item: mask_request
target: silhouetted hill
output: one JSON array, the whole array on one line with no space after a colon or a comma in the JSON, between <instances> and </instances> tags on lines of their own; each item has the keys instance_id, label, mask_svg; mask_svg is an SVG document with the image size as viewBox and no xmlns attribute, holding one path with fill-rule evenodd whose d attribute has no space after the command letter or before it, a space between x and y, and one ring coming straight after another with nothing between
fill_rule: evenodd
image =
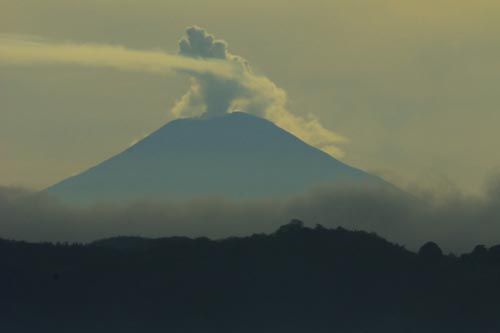
<instances>
[{"instance_id":1,"label":"silhouetted hill","mask_svg":"<svg viewBox=\"0 0 500 333\"><path fill-rule=\"evenodd\" d=\"M221 196L231 198L265 198L297 194L318 186L352 183L392 187L379 178L347 165L311 146L267 120L246 113L236 112L217 117L174 120L123 152L78 175L67 179L51 187L47 191L68 202L85 202L131 200L149 198L193 198L211 196Z\"/></svg>"},{"instance_id":2,"label":"silhouetted hill","mask_svg":"<svg viewBox=\"0 0 500 333\"><path fill-rule=\"evenodd\" d=\"M295 219L272 234L258 234L247 237L212 240L205 238L192 239L181 237L150 239L135 237L121 237L102 240L89 244L35 244L2 240L0 244L0 331L5 332L236 332L242 333L317 332L440 332L499 332L500 328L500 246L489 248L478 246L470 253L459 257L443 254L436 243L428 242L417 254L370 233L342 229L308 228Z\"/></svg>"}]
</instances>

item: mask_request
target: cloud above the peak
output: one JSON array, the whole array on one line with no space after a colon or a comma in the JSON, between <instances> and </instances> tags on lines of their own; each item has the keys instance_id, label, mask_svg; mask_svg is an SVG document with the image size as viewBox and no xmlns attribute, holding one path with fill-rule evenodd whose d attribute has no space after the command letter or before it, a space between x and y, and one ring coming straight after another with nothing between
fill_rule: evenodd
<instances>
[{"instance_id":1,"label":"cloud above the peak","mask_svg":"<svg viewBox=\"0 0 500 333\"><path fill-rule=\"evenodd\" d=\"M67 65L106 68L127 71L137 71L163 75L183 71L202 73L211 73L220 77L229 77L233 75L233 70L231 64L215 60L190 58L158 51L146 51L129 49L122 46L97 44L81 44L69 42L61 43L56 43L39 39L27 38L23 36L11 35L0 35L0 64L5 65L30 66L41 65Z\"/></svg>"},{"instance_id":2,"label":"cloud above the peak","mask_svg":"<svg viewBox=\"0 0 500 333\"><path fill-rule=\"evenodd\" d=\"M136 50L117 45L95 44L85 44L69 42L52 42L44 39L14 35L0 35L0 65L9 66L52 66L56 65L94 67L162 75L183 74L189 76L191 81L190 88L174 105L169 114L170 119L201 116L211 117L238 110L268 119L308 143L336 157L344 156L338 145L347 139L323 126L318 118L312 114L297 115L287 109L287 93L265 76L254 73L245 59L230 52L226 42L216 38L204 29L196 26L192 26L186 29L186 34L179 42L178 54L171 54L158 50Z\"/></svg>"},{"instance_id":3,"label":"cloud above the peak","mask_svg":"<svg viewBox=\"0 0 500 333\"><path fill-rule=\"evenodd\" d=\"M228 49L228 43L215 37L202 28L193 26L186 29L186 36L179 41L179 54L188 57L207 60L214 59L226 61L236 68L237 75L230 77L223 77L213 73L188 72L192 79L189 91L177 102L172 111L173 117L212 116L221 115L235 110L239 110L265 118L297 136L306 142L321 149L330 154L338 157L343 156L343 151L339 149L338 144L347 141L344 137L324 127L316 116L309 114L301 116L294 114L287 109L287 96L286 92L265 76L254 73L246 60L242 57L232 54Z\"/></svg>"},{"instance_id":4,"label":"cloud above the peak","mask_svg":"<svg viewBox=\"0 0 500 333\"><path fill-rule=\"evenodd\" d=\"M229 54L227 48L229 47L225 41L216 39L205 30L196 26L193 26L186 29L186 36L181 39L179 43L179 53L185 56L208 58L214 58L227 60Z\"/></svg>"}]
</instances>

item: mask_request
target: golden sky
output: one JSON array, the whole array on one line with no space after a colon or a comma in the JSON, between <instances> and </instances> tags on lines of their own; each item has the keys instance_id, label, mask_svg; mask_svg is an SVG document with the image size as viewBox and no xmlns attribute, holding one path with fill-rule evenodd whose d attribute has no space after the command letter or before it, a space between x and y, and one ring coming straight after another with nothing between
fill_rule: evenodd
<instances>
[{"instance_id":1,"label":"golden sky","mask_svg":"<svg viewBox=\"0 0 500 333\"><path fill-rule=\"evenodd\" d=\"M330 0L326 1L256 0L252 1L202 0L78 0L0 0L0 33L42 37L50 40L120 45L143 50L156 49L175 54L178 41L187 26L195 24L203 27L228 42L231 52L245 57L256 71L267 76L288 93L290 111L298 115L312 113L320 119L323 125L349 139L342 147L345 162L380 175L403 186L409 183L452 183L466 190L476 190L488 176L500 170L500 130L500 2L483 0L471 1ZM82 170L125 148L133 141L161 126L167 118L168 111L190 86L187 78L175 76L153 76L146 73L130 73L98 68L84 68L72 66L18 67L0 65L0 185L18 185L41 188Z\"/></svg>"}]
</instances>

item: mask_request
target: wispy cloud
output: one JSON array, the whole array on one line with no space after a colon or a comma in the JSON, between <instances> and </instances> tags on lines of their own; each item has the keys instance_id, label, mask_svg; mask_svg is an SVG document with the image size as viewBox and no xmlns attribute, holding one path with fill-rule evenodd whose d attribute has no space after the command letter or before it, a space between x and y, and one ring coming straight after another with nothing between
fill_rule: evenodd
<instances>
[{"instance_id":1,"label":"wispy cloud","mask_svg":"<svg viewBox=\"0 0 500 333\"><path fill-rule=\"evenodd\" d=\"M179 44L179 54L172 54L160 51L135 50L120 46L96 44L56 43L39 38L13 35L0 35L0 65L34 66L39 65L66 65L108 68L125 71L138 71L161 75L174 74L184 74L192 77L192 84L189 90L176 104L171 111L171 118L198 116L202 114L209 116L233 111L237 109L266 118L310 144L332 155L339 157L343 156L343 152L337 144L346 141L344 137L324 127L314 114L297 115L287 109L287 93L265 76L254 73L244 58L231 54L228 50L227 43L212 36L203 29L196 27L186 29L187 37L182 39Z\"/></svg>"},{"instance_id":2,"label":"wispy cloud","mask_svg":"<svg viewBox=\"0 0 500 333\"><path fill-rule=\"evenodd\" d=\"M96 44L58 43L49 42L39 38L28 38L23 36L9 35L0 35L0 64L9 65L71 65L109 68L127 71L138 71L156 74L166 74L178 71L188 71L199 73L209 73L222 77L234 76L234 68L231 64L215 59L196 59L178 55L174 55L159 51L151 51L133 50L120 46Z\"/></svg>"}]
</instances>

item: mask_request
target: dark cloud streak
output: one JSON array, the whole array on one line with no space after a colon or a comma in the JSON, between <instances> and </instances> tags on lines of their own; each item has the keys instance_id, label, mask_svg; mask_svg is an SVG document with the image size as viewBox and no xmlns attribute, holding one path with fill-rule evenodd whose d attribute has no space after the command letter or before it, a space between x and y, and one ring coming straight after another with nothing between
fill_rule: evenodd
<instances>
[{"instance_id":1,"label":"dark cloud streak","mask_svg":"<svg viewBox=\"0 0 500 333\"><path fill-rule=\"evenodd\" d=\"M478 244L492 245L500 242L500 184L496 182L481 196L466 196L457 192L442 197L426 191L414 196L403 196L394 192L381 192L377 189L320 189L291 199L236 202L213 198L180 203L168 202L139 202L119 205L103 204L86 208L68 207L43 194L3 187L0 191L0 237L5 238L32 241L57 241L84 242L120 235L137 235L149 237L164 237L178 235L195 237L206 236L213 238L246 235L253 233L271 232L292 218L299 218L311 225L318 223L328 227L342 226L346 228L370 231L414 249L429 240L438 242L445 250L459 252L470 251L472 247Z\"/></svg>"}]
</instances>

